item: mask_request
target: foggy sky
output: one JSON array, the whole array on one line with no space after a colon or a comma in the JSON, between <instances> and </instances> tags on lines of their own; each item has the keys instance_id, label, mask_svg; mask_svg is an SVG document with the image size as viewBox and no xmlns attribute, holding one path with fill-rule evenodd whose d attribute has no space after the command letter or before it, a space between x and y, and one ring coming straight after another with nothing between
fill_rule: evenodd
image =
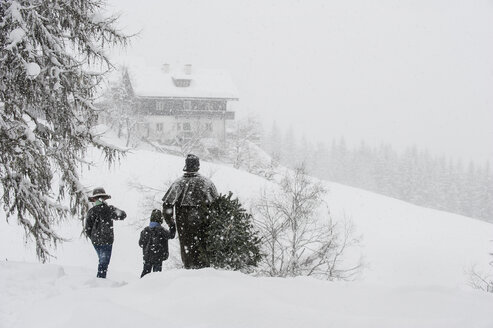
<instances>
[{"instance_id":1,"label":"foggy sky","mask_svg":"<svg viewBox=\"0 0 493 328\"><path fill-rule=\"evenodd\" d=\"M287 127L292 125L297 134L329 141L334 137L345 136L348 141L358 142L363 139L373 145L383 141L398 146L415 145L428 148L435 153L477 160L493 159L493 1L456 1L452 0L422 1L405 0L353 1L289 1L175 0L110 0L109 11L122 13L120 26L128 33L141 32L125 52L113 52L118 62L129 65L147 63L158 66L163 63L188 63L205 68L218 68L229 70L240 94L239 113L257 113L268 124L275 119L278 126Z\"/></svg>"}]
</instances>

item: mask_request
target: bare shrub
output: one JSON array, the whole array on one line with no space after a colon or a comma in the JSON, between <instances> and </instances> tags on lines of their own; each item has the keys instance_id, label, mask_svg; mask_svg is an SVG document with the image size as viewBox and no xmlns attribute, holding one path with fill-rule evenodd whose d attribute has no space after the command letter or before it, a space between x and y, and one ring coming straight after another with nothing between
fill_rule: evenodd
<instances>
[{"instance_id":1,"label":"bare shrub","mask_svg":"<svg viewBox=\"0 0 493 328\"><path fill-rule=\"evenodd\" d=\"M329 211L322 211L323 197L327 191L321 184L313 181L306 173L305 168L301 166L292 171L287 172L279 183L279 192L263 192L254 207L256 222L262 236L264 257L261 267L261 273L271 276L285 277L290 276L315 276L331 280L335 279L346 280L354 278L362 269L362 263L361 258L351 264L345 257L349 249L359 244L359 239L354 236L354 228L351 222L346 218L340 221L334 221Z\"/></svg>"},{"instance_id":2,"label":"bare shrub","mask_svg":"<svg viewBox=\"0 0 493 328\"><path fill-rule=\"evenodd\" d=\"M493 274L481 271L474 266L470 269L468 273L469 279L469 284L472 288L482 290L488 292L493 293ZM493 259L489 263L490 266L493 267ZM493 253L489 254L493 257Z\"/></svg>"}]
</instances>

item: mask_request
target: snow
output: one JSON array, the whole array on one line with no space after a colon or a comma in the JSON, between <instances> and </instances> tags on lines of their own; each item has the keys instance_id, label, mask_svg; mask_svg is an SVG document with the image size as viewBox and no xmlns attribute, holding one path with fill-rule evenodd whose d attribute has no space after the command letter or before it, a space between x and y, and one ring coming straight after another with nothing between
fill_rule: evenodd
<instances>
[{"instance_id":1,"label":"snow","mask_svg":"<svg viewBox=\"0 0 493 328\"><path fill-rule=\"evenodd\" d=\"M12 2L9 8L7 9L6 14L11 16L13 20L14 21L15 21L21 25L24 25L24 20L23 20L21 12L20 12L22 8L21 4L17 1L12 1Z\"/></svg>"},{"instance_id":2,"label":"snow","mask_svg":"<svg viewBox=\"0 0 493 328\"><path fill-rule=\"evenodd\" d=\"M97 24L103 23L105 20L105 18L103 14L101 13L94 13L90 18L92 23Z\"/></svg>"},{"instance_id":3,"label":"snow","mask_svg":"<svg viewBox=\"0 0 493 328\"><path fill-rule=\"evenodd\" d=\"M36 63L34 62L29 62L31 63L26 63L25 66L26 74L29 79L34 79L40 74L41 70L40 66Z\"/></svg>"},{"instance_id":4,"label":"snow","mask_svg":"<svg viewBox=\"0 0 493 328\"><path fill-rule=\"evenodd\" d=\"M10 44L5 48L10 49L11 49L21 42L24 37L25 37L26 33L22 28L16 28L9 33L9 38Z\"/></svg>"},{"instance_id":5,"label":"snow","mask_svg":"<svg viewBox=\"0 0 493 328\"><path fill-rule=\"evenodd\" d=\"M148 97L178 97L201 98L213 98L238 99L238 92L229 74L225 71L216 69L192 68L191 74L187 75L182 72L183 66L173 66L171 72L165 73L160 67L144 66L137 65L129 67L129 73L135 93L139 96ZM191 79L190 87L176 87L172 79Z\"/></svg>"},{"instance_id":6,"label":"snow","mask_svg":"<svg viewBox=\"0 0 493 328\"><path fill-rule=\"evenodd\" d=\"M25 130L24 134L27 140L31 141L31 142L35 143L36 139L34 132L34 131L36 128L37 127L36 122L33 121L32 118L27 115L23 115L23 119L24 119L27 125L25 128Z\"/></svg>"},{"instance_id":7,"label":"snow","mask_svg":"<svg viewBox=\"0 0 493 328\"><path fill-rule=\"evenodd\" d=\"M196 270L169 270L159 274L151 274L142 279L133 278L127 282L95 279L87 269L14 262L0 262L0 282L3 291L0 295L2 322L13 328L49 327L54 328L68 327L77 328L110 326L124 328L163 326L170 327L368 327L390 328L441 327L447 328L462 327L491 327L493 320L488 318L493 302L492 295L475 291L464 291L448 288L425 289L421 288L403 288L397 289L381 286L341 283L333 283L303 277L285 279L252 277L236 272L219 271L210 269ZM22 316L11 316L18 312L24 312Z\"/></svg>"},{"instance_id":8,"label":"snow","mask_svg":"<svg viewBox=\"0 0 493 328\"><path fill-rule=\"evenodd\" d=\"M104 156L97 150L89 150L86 160L97 164L93 167L82 171L83 183L89 190L102 185L111 197L109 203L127 212L127 220L114 222L115 241L107 280L96 279L97 257L90 242L81 236L82 224L75 218L57 229L57 233L71 240L58 248L51 264L43 265L35 262L34 244L23 244L23 230L16 225L14 217L6 224L4 212L0 213L0 327L62 327L101 327L105 326L128 327L159 325L171 327L461 327L493 327L491 313L493 294L480 292L469 288L467 270L474 264L487 271L492 242L493 225L466 217L420 207L369 192L333 183L325 182L329 190L326 201L334 218L350 217L363 239L362 248L350 256L364 255L367 268L356 282L330 282L304 277L286 279L254 277L235 272L209 270L180 270L178 239L170 240L170 259L165 262L163 273L153 273L140 280L142 256L138 243L139 231L148 223L152 207L159 208L161 199L170 183L182 174L184 158L144 150L134 149L120 163L109 168L103 161ZM230 190L249 208L261 189L271 186L271 181L219 164L201 162L201 173L213 180L219 192L226 193ZM122 142L103 136L101 141L123 146Z\"/></svg>"}]
</instances>

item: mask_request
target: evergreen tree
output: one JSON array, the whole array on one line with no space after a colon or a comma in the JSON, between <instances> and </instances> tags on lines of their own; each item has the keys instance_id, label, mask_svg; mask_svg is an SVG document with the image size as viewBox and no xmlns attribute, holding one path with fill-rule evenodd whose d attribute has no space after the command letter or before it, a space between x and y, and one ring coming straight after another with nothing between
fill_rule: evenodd
<instances>
[{"instance_id":1,"label":"evergreen tree","mask_svg":"<svg viewBox=\"0 0 493 328\"><path fill-rule=\"evenodd\" d=\"M256 117L250 116L236 121L233 126L228 138L228 156L236 169L241 167L245 169L249 172L255 172L259 170L260 159L258 157L256 150L256 146L259 142L262 134L261 125Z\"/></svg>"},{"instance_id":2,"label":"evergreen tree","mask_svg":"<svg viewBox=\"0 0 493 328\"><path fill-rule=\"evenodd\" d=\"M311 144L307 139L305 134L302 134L299 144L297 148L297 154L298 158L297 163L309 163L310 165L309 169L312 169L313 162L316 160L311 157L314 157L314 150Z\"/></svg>"},{"instance_id":3,"label":"evergreen tree","mask_svg":"<svg viewBox=\"0 0 493 328\"><path fill-rule=\"evenodd\" d=\"M313 157L307 157L306 162L312 172L317 176L321 178L326 179L330 176L330 150L326 143L322 142L317 142Z\"/></svg>"},{"instance_id":4,"label":"evergreen tree","mask_svg":"<svg viewBox=\"0 0 493 328\"><path fill-rule=\"evenodd\" d=\"M481 217L492 223L493 223L493 176L491 172L489 162L487 162L483 170L481 181L482 196L481 209L481 214L480 212ZM493 261L492 264L493 266Z\"/></svg>"},{"instance_id":5,"label":"evergreen tree","mask_svg":"<svg viewBox=\"0 0 493 328\"><path fill-rule=\"evenodd\" d=\"M281 134L277 126L277 123L274 121L270 132L268 137L266 141L266 147L267 151L273 156L271 157L275 158L278 162L282 161L282 146Z\"/></svg>"},{"instance_id":6,"label":"evergreen tree","mask_svg":"<svg viewBox=\"0 0 493 328\"><path fill-rule=\"evenodd\" d=\"M437 159L436 168L437 172L435 173L434 190L433 194L434 204L432 207L441 210L446 210L449 199L449 190L448 188L450 184L448 180L449 171L448 170L447 161L445 156L441 156L441 157Z\"/></svg>"},{"instance_id":7,"label":"evergreen tree","mask_svg":"<svg viewBox=\"0 0 493 328\"><path fill-rule=\"evenodd\" d=\"M281 156L282 160L285 166L290 167L294 167L301 162L298 155L297 150L296 142L292 125L286 131L283 140L282 139Z\"/></svg>"},{"instance_id":8,"label":"evergreen tree","mask_svg":"<svg viewBox=\"0 0 493 328\"><path fill-rule=\"evenodd\" d=\"M106 45L126 45L127 37L114 29L115 17L105 18L100 14L105 1L99 0L44 1L38 0L0 1L0 176L3 206L8 218L16 217L18 222L25 230L27 237L34 237L38 257L44 262L49 256L49 247L63 240L53 229L54 224L69 214L80 213L87 205L86 196L78 175L78 170L88 146L93 145L104 150L109 161L113 160L118 151L99 141L91 129L97 120L97 110L92 103L103 75L95 69L112 67L103 50ZM62 202L67 195L69 199L69 206L65 207ZM53 186L55 179L59 184Z\"/></svg>"},{"instance_id":9,"label":"evergreen tree","mask_svg":"<svg viewBox=\"0 0 493 328\"><path fill-rule=\"evenodd\" d=\"M344 137L340 137L339 140L333 140L331 150L331 176L333 181L343 183L348 183L349 169L350 152L347 147L346 142Z\"/></svg>"},{"instance_id":10,"label":"evergreen tree","mask_svg":"<svg viewBox=\"0 0 493 328\"><path fill-rule=\"evenodd\" d=\"M237 198L233 199L231 191L228 195L220 195L212 204L202 209L207 211L204 228L205 230L205 249L202 250L202 255L204 262L215 268L223 268L227 269L247 271L256 266L261 259L260 248L260 239L257 232L254 229L252 221L252 215L246 212Z\"/></svg>"},{"instance_id":11,"label":"evergreen tree","mask_svg":"<svg viewBox=\"0 0 493 328\"><path fill-rule=\"evenodd\" d=\"M104 114L105 123L114 128L117 132L119 138L126 133L126 147L128 147L132 138L138 127L137 125L141 120L140 112L136 111L137 105L130 78L127 67L122 67L117 73L117 78L109 83L109 85L104 95L103 101L101 105L105 109Z\"/></svg>"}]
</instances>

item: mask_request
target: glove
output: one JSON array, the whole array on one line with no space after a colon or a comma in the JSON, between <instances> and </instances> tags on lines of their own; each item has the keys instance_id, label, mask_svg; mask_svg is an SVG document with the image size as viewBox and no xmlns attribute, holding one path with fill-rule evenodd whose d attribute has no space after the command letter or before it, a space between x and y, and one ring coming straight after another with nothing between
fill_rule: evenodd
<instances>
[{"instance_id":1,"label":"glove","mask_svg":"<svg viewBox=\"0 0 493 328\"><path fill-rule=\"evenodd\" d=\"M110 205L110 209L111 209L118 220L124 220L126 217L126 213L122 210L119 209L114 206Z\"/></svg>"}]
</instances>

